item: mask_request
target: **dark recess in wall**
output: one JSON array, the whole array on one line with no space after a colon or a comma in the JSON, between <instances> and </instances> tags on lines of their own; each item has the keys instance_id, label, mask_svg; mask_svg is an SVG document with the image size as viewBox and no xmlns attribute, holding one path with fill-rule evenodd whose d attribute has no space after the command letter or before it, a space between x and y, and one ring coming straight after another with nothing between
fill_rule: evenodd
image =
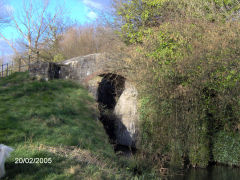
<instances>
[{"instance_id":1,"label":"dark recess in wall","mask_svg":"<svg viewBox=\"0 0 240 180\"><path fill-rule=\"evenodd\" d=\"M116 140L115 129L116 129L115 125L117 120L113 113L115 107L118 99L122 93L124 89L125 82L125 78L119 75L108 73L110 74L105 74L101 75L103 78L99 85L97 93L97 100L99 104L98 107L100 112L100 116L99 118L102 123L103 123L105 130L109 137L110 143L114 144Z\"/></svg>"}]
</instances>

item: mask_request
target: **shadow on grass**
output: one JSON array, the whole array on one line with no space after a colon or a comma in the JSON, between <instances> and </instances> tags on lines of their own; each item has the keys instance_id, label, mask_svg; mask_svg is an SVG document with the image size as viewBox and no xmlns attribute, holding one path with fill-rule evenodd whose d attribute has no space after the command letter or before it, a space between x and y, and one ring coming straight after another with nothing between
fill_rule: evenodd
<instances>
[{"instance_id":1,"label":"shadow on grass","mask_svg":"<svg viewBox=\"0 0 240 180\"><path fill-rule=\"evenodd\" d=\"M41 164L42 165L30 164L16 164L13 162L9 163L6 163L7 175L6 173L5 179L17 179L19 175L21 177L24 173L24 176L29 176L29 174L32 178L41 179L45 179L43 175L42 177L37 174L41 173L39 172L46 169L49 165Z\"/></svg>"}]
</instances>

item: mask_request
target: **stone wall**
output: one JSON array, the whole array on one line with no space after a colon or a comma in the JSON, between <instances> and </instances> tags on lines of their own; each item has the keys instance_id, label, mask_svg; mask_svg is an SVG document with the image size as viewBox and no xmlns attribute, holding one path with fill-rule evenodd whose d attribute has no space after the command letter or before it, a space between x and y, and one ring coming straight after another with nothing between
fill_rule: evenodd
<instances>
[{"instance_id":1,"label":"stone wall","mask_svg":"<svg viewBox=\"0 0 240 180\"><path fill-rule=\"evenodd\" d=\"M138 134L137 127L138 121L137 100L137 91L135 87L129 82L125 80L125 88L118 100L116 105L114 109L114 116L121 121L116 121L117 124L115 133L117 141L117 144L120 144L128 146L135 147L135 143L137 139L137 132Z\"/></svg>"},{"instance_id":2,"label":"stone wall","mask_svg":"<svg viewBox=\"0 0 240 180\"><path fill-rule=\"evenodd\" d=\"M101 79L99 75L108 73L109 72L113 71L112 62L111 64L112 61L108 56L107 54L102 54L98 53L96 54L92 54L84 56L78 57L73 58L62 62L61 64L70 68L69 72L65 74L63 72L62 78L64 78L64 74L65 75L65 79L72 79L86 86L91 93L96 99L97 97L97 92L98 84L100 83Z\"/></svg>"},{"instance_id":3,"label":"stone wall","mask_svg":"<svg viewBox=\"0 0 240 180\"><path fill-rule=\"evenodd\" d=\"M31 76L34 76L43 79L47 80L56 79L68 79L70 75L70 70L71 70L70 66L65 65L61 64L46 62L37 62L37 63L30 65L29 70Z\"/></svg>"},{"instance_id":4,"label":"stone wall","mask_svg":"<svg viewBox=\"0 0 240 180\"><path fill-rule=\"evenodd\" d=\"M107 74L117 74L117 70L112 60L105 54L90 54L90 55L79 57L74 58L58 63L39 62L30 66L30 75L39 77L46 80L55 79L70 79L84 85L95 98L97 101L98 97L98 91L99 85L102 81L104 76ZM114 116L117 118L115 132L116 140L118 144L129 146L134 146L137 138L137 124L138 120L137 105L137 90L131 83L126 80L125 86L123 91L121 95L119 96L113 111Z\"/></svg>"}]
</instances>

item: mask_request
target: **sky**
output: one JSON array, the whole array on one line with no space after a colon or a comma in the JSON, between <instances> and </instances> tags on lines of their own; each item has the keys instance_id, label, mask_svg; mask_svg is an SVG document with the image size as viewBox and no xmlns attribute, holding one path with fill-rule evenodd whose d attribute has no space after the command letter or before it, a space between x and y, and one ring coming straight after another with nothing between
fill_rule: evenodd
<instances>
[{"instance_id":1,"label":"sky","mask_svg":"<svg viewBox=\"0 0 240 180\"><path fill-rule=\"evenodd\" d=\"M80 24L90 23L95 21L98 17L99 16L99 12L104 11L105 11L111 7L111 0L49 0L49 4L48 9L50 13L54 13L55 9L56 9L57 5L63 6L66 10L66 16L71 20ZM4 4L3 9L0 10L1 11L12 13L16 16L23 7L23 6L21 2L23 0L4 0ZM13 41L19 37L14 28L10 26L3 26L5 27L1 27L0 31L8 40ZM0 57L5 56L7 60L8 56L14 52L12 50L5 41L0 37Z\"/></svg>"}]
</instances>

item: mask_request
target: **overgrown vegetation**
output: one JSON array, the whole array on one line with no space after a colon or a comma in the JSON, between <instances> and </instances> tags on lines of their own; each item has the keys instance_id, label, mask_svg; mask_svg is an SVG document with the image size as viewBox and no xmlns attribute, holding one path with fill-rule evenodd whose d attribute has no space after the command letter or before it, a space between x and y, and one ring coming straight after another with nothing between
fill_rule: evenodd
<instances>
[{"instance_id":1,"label":"overgrown vegetation","mask_svg":"<svg viewBox=\"0 0 240 180\"><path fill-rule=\"evenodd\" d=\"M222 131L218 133L214 139L215 142L214 143L213 149L214 161L224 164L228 164L234 166L239 166L240 158L240 137L238 133Z\"/></svg>"},{"instance_id":2,"label":"overgrown vegetation","mask_svg":"<svg viewBox=\"0 0 240 180\"><path fill-rule=\"evenodd\" d=\"M146 177L150 179L154 177L154 174L146 163L142 163L140 159L130 158L118 158L115 154L102 125L97 119L97 113L94 101L88 94L86 90L80 86L70 81L59 80L47 81L37 81L29 77L28 73L15 73L7 77L0 80L0 142L9 146L11 146L15 149L8 160L6 164L7 173L5 179L104 179L126 179ZM52 162L44 164L42 163L21 163L15 164L16 158L51 158ZM136 171L137 166L143 168L140 170Z\"/></svg>"},{"instance_id":3,"label":"overgrown vegetation","mask_svg":"<svg viewBox=\"0 0 240 180\"><path fill-rule=\"evenodd\" d=\"M41 57L48 61L58 62L71 57L100 52L108 52L119 61L124 55L124 62L116 65L125 72L127 78L136 84L139 94L140 132L138 144L138 154L128 161L116 158L101 125L93 118L90 107L94 103L87 95L86 91L72 82L60 81L41 82L30 80L27 74L16 74L0 81L0 102L0 113L4 115L0 116L0 141L5 144L13 146L16 150L7 165L12 173L8 178L23 178L33 179L40 176L44 179L63 178L123 179L135 177L156 178L154 170L163 171L167 167L206 167L213 162L240 166L240 49L240 32L239 13L240 5L238 0L122 0L115 2L116 17L115 36L111 27L97 26L70 26L58 35L56 27L51 27L51 39L45 39L38 49ZM31 157L51 156L56 163L44 167L40 165L28 166L31 171L26 171L24 166L18 167L14 165L14 157L26 156ZM94 163L78 162L71 149L72 145L74 150L88 153L88 156ZM61 156L61 144L64 151L68 151L75 159ZM57 153L45 151L47 146L54 146ZM37 170L38 174L32 174L32 170Z\"/></svg>"},{"instance_id":4,"label":"overgrown vegetation","mask_svg":"<svg viewBox=\"0 0 240 180\"><path fill-rule=\"evenodd\" d=\"M140 95L141 133L139 148L144 150L145 156L154 160L159 160L158 166L166 166L162 157L167 156L166 161L173 166L182 167L188 163L194 167L206 167L209 163L214 161L229 164L239 165L239 143L236 139L240 137L239 131L240 115L240 85L240 60L239 48L240 42L240 27L238 13L239 5L238 1L221 1L173 0L137 1L133 0L129 2L125 1L116 4L117 12L117 21L121 28L119 34L128 46L128 54L125 65L129 68L132 79L136 82ZM226 147L230 144L233 148ZM221 144L224 140L228 141Z\"/></svg>"}]
</instances>

